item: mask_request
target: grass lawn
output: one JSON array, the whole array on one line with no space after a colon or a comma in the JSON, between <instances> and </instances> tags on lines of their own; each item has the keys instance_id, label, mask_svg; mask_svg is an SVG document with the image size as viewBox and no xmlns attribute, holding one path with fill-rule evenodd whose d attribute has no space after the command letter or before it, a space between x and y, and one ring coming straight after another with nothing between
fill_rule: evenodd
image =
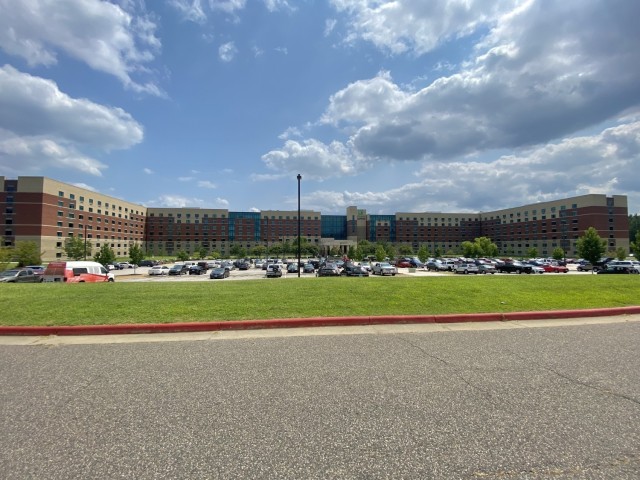
<instances>
[{"instance_id":1,"label":"grass lawn","mask_svg":"<svg viewBox=\"0 0 640 480\"><path fill-rule=\"evenodd\" d=\"M469 313L572 309L631 306L640 304L640 276L584 275L552 275L512 276L393 278L378 279L348 278L333 278L230 281L208 282L128 282L105 284L0 284L0 325L67 325L220 321L328 316L364 316Z\"/></svg>"}]
</instances>

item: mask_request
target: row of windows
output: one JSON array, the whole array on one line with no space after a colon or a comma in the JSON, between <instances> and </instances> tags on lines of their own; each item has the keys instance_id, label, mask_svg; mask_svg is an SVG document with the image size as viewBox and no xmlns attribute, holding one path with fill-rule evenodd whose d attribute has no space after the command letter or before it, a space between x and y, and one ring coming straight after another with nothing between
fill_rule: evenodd
<instances>
[{"instance_id":1,"label":"row of windows","mask_svg":"<svg viewBox=\"0 0 640 480\"><path fill-rule=\"evenodd\" d=\"M118 209L118 211L123 211L123 207L115 204L110 204L106 201L103 206L108 209L110 205L113 210ZM71 200L76 200L76 195L72 193L67 197ZM62 191L58 191L58 196L64 198L66 194ZM82 204L85 200L84 196L79 196L78 201ZM88 201L89 205L94 205L94 199L89 197ZM134 213L138 215L142 215L139 211L131 209L131 213ZM96 202L97 206L102 206L103 202L99 200ZM125 206L124 211L128 213L130 208L126 207ZM75 206L70 205L70 208L75 208ZM60 204L63 202L58 202L59 206Z\"/></svg>"}]
</instances>

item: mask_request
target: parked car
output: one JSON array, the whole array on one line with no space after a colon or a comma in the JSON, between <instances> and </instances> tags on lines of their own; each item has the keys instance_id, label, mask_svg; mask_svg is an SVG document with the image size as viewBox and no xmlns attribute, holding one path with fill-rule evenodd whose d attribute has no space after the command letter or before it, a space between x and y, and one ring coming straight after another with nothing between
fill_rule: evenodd
<instances>
[{"instance_id":1,"label":"parked car","mask_svg":"<svg viewBox=\"0 0 640 480\"><path fill-rule=\"evenodd\" d=\"M223 267L217 267L211 270L209 277L211 279L222 279L227 278L231 275L230 274L229 270Z\"/></svg>"},{"instance_id":2,"label":"parked car","mask_svg":"<svg viewBox=\"0 0 640 480\"><path fill-rule=\"evenodd\" d=\"M287 273L298 273L299 269L299 266L297 265L297 261L296 263L291 263L286 266Z\"/></svg>"},{"instance_id":3,"label":"parked car","mask_svg":"<svg viewBox=\"0 0 640 480\"><path fill-rule=\"evenodd\" d=\"M607 265L605 268L601 269L596 272L598 274L638 274L638 271L633 267L625 266Z\"/></svg>"},{"instance_id":4,"label":"parked car","mask_svg":"<svg viewBox=\"0 0 640 480\"><path fill-rule=\"evenodd\" d=\"M37 275L32 269L28 268L18 268L16 269L11 269L0 272L0 282L5 283L40 283L43 279L42 275Z\"/></svg>"},{"instance_id":5,"label":"parked car","mask_svg":"<svg viewBox=\"0 0 640 480\"><path fill-rule=\"evenodd\" d=\"M280 265L276 264L271 264L267 266L266 275L269 278L282 277L282 270Z\"/></svg>"},{"instance_id":6,"label":"parked car","mask_svg":"<svg viewBox=\"0 0 640 480\"><path fill-rule=\"evenodd\" d=\"M141 260L138 264L139 267L152 267L156 265L157 263L157 262L150 260Z\"/></svg>"},{"instance_id":7,"label":"parked car","mask_svg":"<svg viewBox=\"0 0 640 480\"><path fill-rule=\"evenodd\" d=\"M447 271L448 269L447 265L439 260L431 260L426 263L426 269L429 271Z\"/></svg>"},{"instance_id":8,"label":"parked car","mask_svg":"<svg viewBox=\"0 0 640 480\"><path fill-rule=\"evenodd\" d=\"M191 265L188 269L189 276L190 275L200 275L206 273L206 269L199 265Z\"/></svg>"},{"instance_id":9,"label":"parked car","mask_svg":"<svg viewBox=\"0 0 640 480\"><path fill-rule=\"evenodd\" d=\"M157 265L152 267L148 270L148 275L155 276L159 276L168 275L170 268L164 265Z\"/></svg>"},{"instance_id":10,"label":"parked car","mask_svg":"<svg viewBox=\"0 0 640 480\"><path fill-rule=\"evenodd\" d=\"M321 277L340 276L340 269L336 266L332 264L330 264L322 267L317 271L316 276Z\"/></svg>"},{"instance_id":11,"label":"parked car","mask_svg":"<svg viewBox=\"0 0 640 480\"><path fill-rule=\"evenodd\" d=\"M43 277L43 282L89 283L102 282L114 282L115 278L114 274L101 264L93 261L62 261L58 262L50 262L45 270Z\"/></svg>"},{"instance_id":12,"label":"parked car","mask_svg":"<svg viewBox=\"0 0 640 480\"><path fill-rule=\"evenodd\" d=\"M494 265L486 263L482 263L478 265L477 264L479 274L495 274L497 271Z\"/></svg>"},{"instance_id":13,"label":"parked car","mask_svg":"<svg viewBox=\"0 0 640 480\"><path fill-rule=\"evenodd\" d=\"M409 268L413 265L411 265L411 261L408 259L402 258L404 259L401 259L397 260L395 266L398 268Z\"/></svg>"},{"instance_id":14,"label":"parked car","mask_svg":"<svg viewBox=\"0 0 640 480\"><path fill-rule=\"evenodd\" d=\"M543 268L545 272L552 273L568 273L569 270L568 267L559 265L560 264L554 264L546 263L548 264L543 264L542 267Z\"/></svg>"},{"instance_id":15,"label":"parked car","mask_svg":"<svg viewBox=\"0 0 640 480\"><path fill-rule=\"evenodd\" d=\"M310 263L306 263L303 267L303 273L315 273L315 269L314 265Z\"/></svg>"},{"instance_id":16,"label":"parked car","mask_svg":"<svg viewBox=\"0 0 640 480\"><path fill-rule=\"evenodd\" d=\"M189 272L189 268L187 265L181 264L175 264L169 269L168 274L169 275L181 275L188 274Z\"/></svg>"},{"instance_id":17,"label":"parked car","mask_svg":"<svg viewBox=\"0 0 640 480\"><path fill-rule=\"evenodd\" d=\"M586 271L590 271L594 269L593 263L592 265L590 262L584 262L578 263L577 268L576 266L577 271L581 271L579 272Z\"/></svg>"},{"instance_id":18,"label":"parked car","mask_svg":"<svg viewBox=\"0 0 640 480\"><path fill-rule=\"evenodd\" d=\"M134 265L128 262L120 262L116 265L118 265L119 269L123 269L134 268Z\"/></svg>"},{"instance_id":19,"label":"parked car","mask_svg":"<svg viewBox=\"0 0 640 480\"><path fill-rule=\"evenodd\" d=\"M34 274L42 276L43 275L45 270L45 266L41 265L27 265L25 268L33 270Z\"/></svg>"},{"instance_id":20,"label":"parked car","mask_svg":"<svg viewBox=\"0 0 640 480\"><path fill-rule=\"evenodd\" d=\"M397 268L393 266L387 262L378 262L373 264L372 271L373 275L382 275L380 276L388 275L395 276L397 273Z\"/></svg>"},{"instance_id":21,"label":"parked car","mask_svg":"<svg viewBox=\"0 0 640 480\"><path fill-rule=\"evenodd\" d=\"M346 265L341 274L345 276L368 277L370 273L365 269L358 265L348 264L350 265Z\"/></svg>"},{"instance_id":22,"label":"parked car","mask_svg":"<svg viewBox=\"0 0 640 480\"><path fill-rule=\"evenodd\" d=\"M361 261L360 266L365 269L366 269L370 274L372 270L370 262L362 262Z\"/></svg>"},{"instance_id":23,"label":"parked car","mask_svg":"<svg viewBox=\"0 0 640 480\"><path fill-rule=\"evenodd\" d=\"M455 273L469 274L470 273L478 274L479 270L478 266L474 263L460 263L456 266L455 271Z\"/></svg>"},{"instance_id":24,"label":"parked car","mask_svg":"<svg viewBox=\"0 0 640 480\"><path fill-rule=\"evenodd\" d=\"M248 270L250 267L250 263L247 261L240 261L242 262L237 262L236 266L238 269L239 270Z\"/></svg>"},{"instance_id":25,"label":"parked car","mask_svg":"<svg viewBox=\"0 0 640 480\"><path fill-rule=\"evenodd\" d=\"M496 266L498 272L504 273L508 273L529 274L533 273L533 266L528 264L524 264L515 260L510 262L504 262Z\"/></svg>"}]
</instances>

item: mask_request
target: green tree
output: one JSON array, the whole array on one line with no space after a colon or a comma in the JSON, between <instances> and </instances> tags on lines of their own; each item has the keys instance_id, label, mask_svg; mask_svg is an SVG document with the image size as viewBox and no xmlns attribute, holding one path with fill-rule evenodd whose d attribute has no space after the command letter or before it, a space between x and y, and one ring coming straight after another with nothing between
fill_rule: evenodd
<instances>
[{"instance_id":1,"label":"green tree","mask_svg":"<svg viewBox=\"0 0 640 480\"><path fill-rule=\"evenodd\" d=\"M443 254L441 247L437 246L434 251L434 257L437 258L442 258Z\"/></svg>"},{"instance_id":2,"label":"green tree","mask_svg":"<svg viewBox=\"0 0 640 480\"><path fill-rule=\"evenodd\" d=\"M385 250L387 254L386 256L391 259L395 258L396 256L396 249L394 245L390 243L389 243L385 246Z\"/></svg>"},{"instance_id":3,"label":"green tree","mask_svg":"<svg viewBox=\"0 0 640 480\"><path fill-rule=\"evenodd\" d=\"M468 241L464 241L461 245L463 256L467 258L476 258L479 256L477 247L476 243Z\"/></svg>"},{"instance_id":4,"label":"green tree","mask_svg":"<svg viewBox=\"0 0 640 480\"><path fill-rule=\"evenodd\" d=\"M414 253L413 248L409 245L407 244L403 244L398 247L398 254L404 256L413 256Z\"/></svg>"},{"instance_id":5,"label":"green tree","mask_svg":"<svg viewBox=\"0 0 640 480\"><path fill-rule=\"evenodd\" d=\"M590 262L593 266L600 260L606 249L606 242L598 235L597 230L593 227L589 227L584 233L584 235L579 238L576 243L576 248L579 256Z\"/></svg>"},{"instance_id":6,"label":"green tree","mask_svg":"<svg viewBox=\"0 0 640 480\"><path fill-rule=\"evenodd\" d=\"M253 257L258 258L264 258L266 254L266 247L262 245L257 245L253 247L252 247L250 251L250 255Z\"/></svg>"},{"instance_id":7,"label":"green tree","mask_svg":"<svg viewBox=\"0 0 640 480\"><path fill-rule=\"evenodd\" d=\"M104 243L100 248L100 250L94 256L94 261L99 263L106 267L109 263L110 264L114 263L116 258L114 253L107 243Z\"/></svg>"},{"instance_id":8,"label":"green tree","mask_svg":"<svg viewBox=\"0 0 640 480\"><path fill-rule=\"evenodd\" d=\"M636 240L636 246L637 244L637 235L640 231L640 215L636 214L632 215L629 215L629 235L630 241Z\"/></svg>"},{"instance_id":9,"label":"green tree","mask_svg":"<svg viewBox=\"0 0 640 480\"><path fill-rule=\"evenodd\" d=\"M640 257L640 230L636 233L635 238L635 242L631 242L630 246L631 248L632 253L633 252L636 259L637 261Z\"/></svg>"},{"instance_id":10,"label":"green tree","mask_svg":"<svg viewBox=\"0 0 640 480\"><path fill-rule=\"evenodd\" d=\"M499 254L499 250L496 244L492 242L490 238L482 236L482 237L475 238L474 242L476 245L478 256L487 257L495 257Z\"/></svg>"},{"instance_id":11,"label":"green tree","mask_svg":"<svg viewBox=\"0 0 640 480\"><path fill-rule=\"evenodd\" d=\"M230 251L230 255L236 258L244 258L246 255L246 249L240 245L236 243L234 243L231 247Z\"/></svg>"},{"instance_id":12,"label":"green tree","mask_svg":"<svg viewBox=\"0 0 640 480\"><path fill-rule=\"evenodd\" d=\"M41 253L36 242L28 241L18 241L15 246L13 258L18 262L18 266L21 267L28 265L39 265L41 262Z\"/></svg>"},{"instance_id":13,"label":"green tree","mask_svg":"<svg viewBox=\"0 0 640 480\"><path fill-rule=\"evenodd\" d=\"M330 249L329 255L333 257L337 257L340 256L340 249L336 246L335 246Z\"/></svg>"},{"instance_id":14,"label":"green tree","mask_svg":"<svg viewBox=\"0 0 640 480\"><path fill-rule=\"evenodd\" d=\"M189 260L190 256L185 250L179 250L181 251L177 252L176 257L179 261L184 261L182 262Z\"/></svg>"},{"instance_id":15,"label":"green tree","mask_svg":"<svg viewBox=\"0 0 640 480\"><path fill-rule=\"evenodd\" d=\"M622 247L618 247L615 252L615 258L617 258L619 260L625 260L627 257L627 250Z\"/></svg>"},{"instance_id":16,"label":"green tree","mask_svg":"<svg viewBox=\"0 0 640 480\"><path fill-rule=\"evenodd\" d=\"M137 266L144 258L144 253L141 247L136 243L132 245L131 245L129 249L129 258L131 263L135 266Z\"/></svg>"},{"instance_id":17,"label":"green tree","mask_svg":"<svg viewBox=\"0 0 640 480\"><path fill-rule=\"evenodd\" d=\"M207 257L208 253L208 248L202 245L200 245L197 250L197 252L198 258L203 259L204 259Z\"/></svg>"},{"instance_id":18,"label":"green tree","mask_svg":"<svg viewBox=\"0 0 640 480\"><path fill-rule=\"evenodd\" d=\"M219 259L221 256L220 252L216 250L212 250L210 253L210 257L215 260L215 259Z\"/></svg>"},{"instance_id":19,"label":"green tree","mask_svg":"<svg viewBox=\"0 0 640 480\"><path fill-rule=\"evenodd\" d=\"M565 255L565 253L563 249L559 247L556 247L552 252L552 257L553 259L558 261L564 259Z\"/></svg>"},{"instance_id":20,"label":"green tree","mask_svg":"<svg viewBox=\"0 0 640 480\"><path fill-rule=\"evenodd\" d=\"M527 250L527 254L529 258L537 258L538 256L538 251L536 247L532 247Z\"/></svg>"},{"instance_id":21,"label":"green tree","mask_svg":"<svg viewBox=\"0 0 640 480\"><path fill-rule=\"evenodd\" d=\"M425 263L429 257L429 252L426 246L422 245L419 249L417 255L418 257L421 262Z\"/></svg>"},{"instance_id":22,"label":"green tree","mask_svg":"<svg viewBox=\"0 0 640 480\"><path fill-rule=\"evenodd\" d=\"M13 251L13 247L8 246L4 246L5 244L4 238L2 238L2 242L0 245L0 271L6 270L10 263L13 257L14 252Z\"/></svg>"},{"instance_id":23,"label":"green tree","mask_svg":"<svg viewBox=\"0 0 640 480\"><path fill-rule=\"evenodd\" d=\"M63 248L66 255L70 258L74 260L80 260L86 258L87 254L91 253L92 247L91 242L87 240L80 237L70 237L65 240Z\"/></svg>"},{"instance_id":24,"label":"green tree","mask_svg":"<svg viewBox=\"0 0 640 480\"><path fill-rule=\"evenodd\" d=\"M355 247L354 246L350 246L348 250L348 255L349 259L358 260L362 260L357 258L357 251Z\"/></svg>"},{"instance_id":25,"label":"green tree","mask_svg":"<svg viewBox=\"0 0 640 480\"><path fill-rule=\"evenodd\" d=\"M387 253L383 245L378 245L375 252L375 256L377 261L379 262L384 260L387 255Z\"/></svg>"}]
</instances>

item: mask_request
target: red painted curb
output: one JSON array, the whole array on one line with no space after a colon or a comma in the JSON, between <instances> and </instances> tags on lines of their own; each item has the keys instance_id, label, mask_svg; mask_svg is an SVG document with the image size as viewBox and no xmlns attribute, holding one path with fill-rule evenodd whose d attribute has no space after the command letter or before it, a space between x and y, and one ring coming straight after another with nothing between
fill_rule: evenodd
<instances>
[{"instance_id":1,"label":"red painted curb","mask_svg":"<svg viewBox=\"0 0 640 480\"><path fill-rule=\"evenodd\" d=\"M361 317L323 317L213 322L198 322L155 324L128 324L72 326L0 326L0 336L16 335L27 336L71 335L99 335L149 333L166 333L256 329L328 326L346 326L392 324L445 323L534 320L630 315L640 313L640 306L575 310L563 310L523 312L432 315L365 316Z\"/></svg>"}]
</instances>

